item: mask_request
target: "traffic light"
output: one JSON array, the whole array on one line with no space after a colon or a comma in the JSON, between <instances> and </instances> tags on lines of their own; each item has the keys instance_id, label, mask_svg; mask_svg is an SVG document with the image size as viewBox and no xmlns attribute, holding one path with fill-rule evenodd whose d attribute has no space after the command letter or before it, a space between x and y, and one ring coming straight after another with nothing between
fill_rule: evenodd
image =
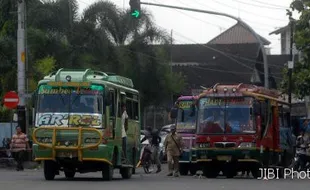
<instances>
[{"instance_id":1,"label":"traffic light","mask_svg":"<svg viewBox=\"0 0 310 190\"><path fill-rule=\"evenodd\" d=\"M139 18L141 14L141 9L140 0L130 0L129 4L131 9L131 13L130 13L132 17L137 18Z\"/></svg>"}]
</instances>

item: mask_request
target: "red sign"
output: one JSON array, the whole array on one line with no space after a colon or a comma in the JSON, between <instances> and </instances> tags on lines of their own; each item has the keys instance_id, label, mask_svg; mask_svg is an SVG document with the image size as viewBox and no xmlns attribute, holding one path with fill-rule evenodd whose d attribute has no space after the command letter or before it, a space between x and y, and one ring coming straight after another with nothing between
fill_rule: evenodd
<instances>
[{"instance_id":1,"label":"red sign","mask_svg":"<svg viewBox=\"0 0 310 190\"><path fill-rule=\"evenodd\" d=\"M18 94L13 91L9 91L11 92L6 93L4 96L3 100L4 104L7 108L12 109L16 108L19 102L19 98Z\"/></svg>"}]
</instances>

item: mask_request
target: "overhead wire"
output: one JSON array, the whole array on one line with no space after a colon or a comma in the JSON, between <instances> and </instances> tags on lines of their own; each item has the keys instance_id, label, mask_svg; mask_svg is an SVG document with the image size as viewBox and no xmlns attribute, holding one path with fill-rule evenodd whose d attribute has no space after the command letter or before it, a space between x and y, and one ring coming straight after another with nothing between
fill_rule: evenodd
<instances>
[{"instance_id":1,"label":"overhead wire","mask_svg":"<svg viewBox=\"0 0 310 190\"><path fill-rule=\"evenodd\" d=\"M285 9L289 9L289 7L287 7L280 5L272 4L270 3L257 0L253 0L251 1L256 2L262 4L271 6Z\"/></svg>"},{"instance_id":2,"label":"overhead wire","mask_svg":"<svg viewBox=\"0 0 310 190\"><path fill-rule=\"evenodd\" d=\"M238 0L231 0L242 4L244 4L255 7L259 7L268 9L279 10L286 10L284 8L280 7L276 7L266 6L254 4L245 2Z\"/></svg>"},{"instance_id":3,"label":"overhead wire","mask_svg":"<svg viewBox=\"0 0 310 190\"><path fill-rule=\"evenodd\" d=\"M181 37L190 41L191 41L197 45L210 49L223 55L235 62L242 66L251 70L253 70L255 69L250 66L246 65L247 64L240 62L242 61L239 61L231 56L227 55L227 53L211 47L207 45L203 44L200 44L189 38L179 33L174 31L177 35ZM257 71L263 74L265 72ZM279 77L275 77L275 78L279 78L280 79Z\"/></svg>"}]
</instances>

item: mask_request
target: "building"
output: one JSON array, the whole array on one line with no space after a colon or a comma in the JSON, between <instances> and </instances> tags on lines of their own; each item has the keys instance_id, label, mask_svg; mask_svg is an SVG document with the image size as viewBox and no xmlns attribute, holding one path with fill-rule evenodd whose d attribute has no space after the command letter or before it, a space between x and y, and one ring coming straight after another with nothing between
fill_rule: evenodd
<instances>
[{"instance_id":1,"label":"building","mask_svg":"<svg viewBox=\"0 0 310 190\"><path fill-rule=\"evenodd\" d=\"M270 33L270 35L280 35L281 45L281 54L284 55L288 55L290 54L291 44L291 27L289 23L288 25L287 25L276 30ZM295 45L293 43L293 54L298 54L298 52Z\"/></svg>"},{"instance_id":2,"label":"building","mask_svg":"<svg viewBox=\"0 0 310 190\"><path fill-rule=\"evenodd\" d=\"M262 86L264 85L264 65L260 45L253 34L239 23L228 29L210 41L206 44L190 44L172 45L172 67L174 72L182 72L187 79L188 85L182 94L189 94L193 91L196 91L202 87L209 87L217 83L250 83ZM282 80L282 70L289 59L289 55L267 55L269 70L269 87L276 89ZM262 37L261 38L264 44L266 53L269 53L269 41Z\"/></svg>"}]
</instances>

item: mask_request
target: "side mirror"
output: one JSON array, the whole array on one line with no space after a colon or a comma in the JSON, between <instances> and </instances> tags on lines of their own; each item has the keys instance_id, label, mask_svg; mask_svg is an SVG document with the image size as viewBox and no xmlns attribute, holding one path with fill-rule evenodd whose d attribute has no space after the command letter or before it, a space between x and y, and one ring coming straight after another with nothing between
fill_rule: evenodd
<instances>
[{"instance_id":1,"label":"side mirror","mask_svg":"<svg viewBox=\"0 0 310 190\"><path fill-rule=\"evenodd\" d=\"M171 119L176 119L178 115L178 108L175 107L171 109L170 114Z\"/></svg>"}]
</instances>

